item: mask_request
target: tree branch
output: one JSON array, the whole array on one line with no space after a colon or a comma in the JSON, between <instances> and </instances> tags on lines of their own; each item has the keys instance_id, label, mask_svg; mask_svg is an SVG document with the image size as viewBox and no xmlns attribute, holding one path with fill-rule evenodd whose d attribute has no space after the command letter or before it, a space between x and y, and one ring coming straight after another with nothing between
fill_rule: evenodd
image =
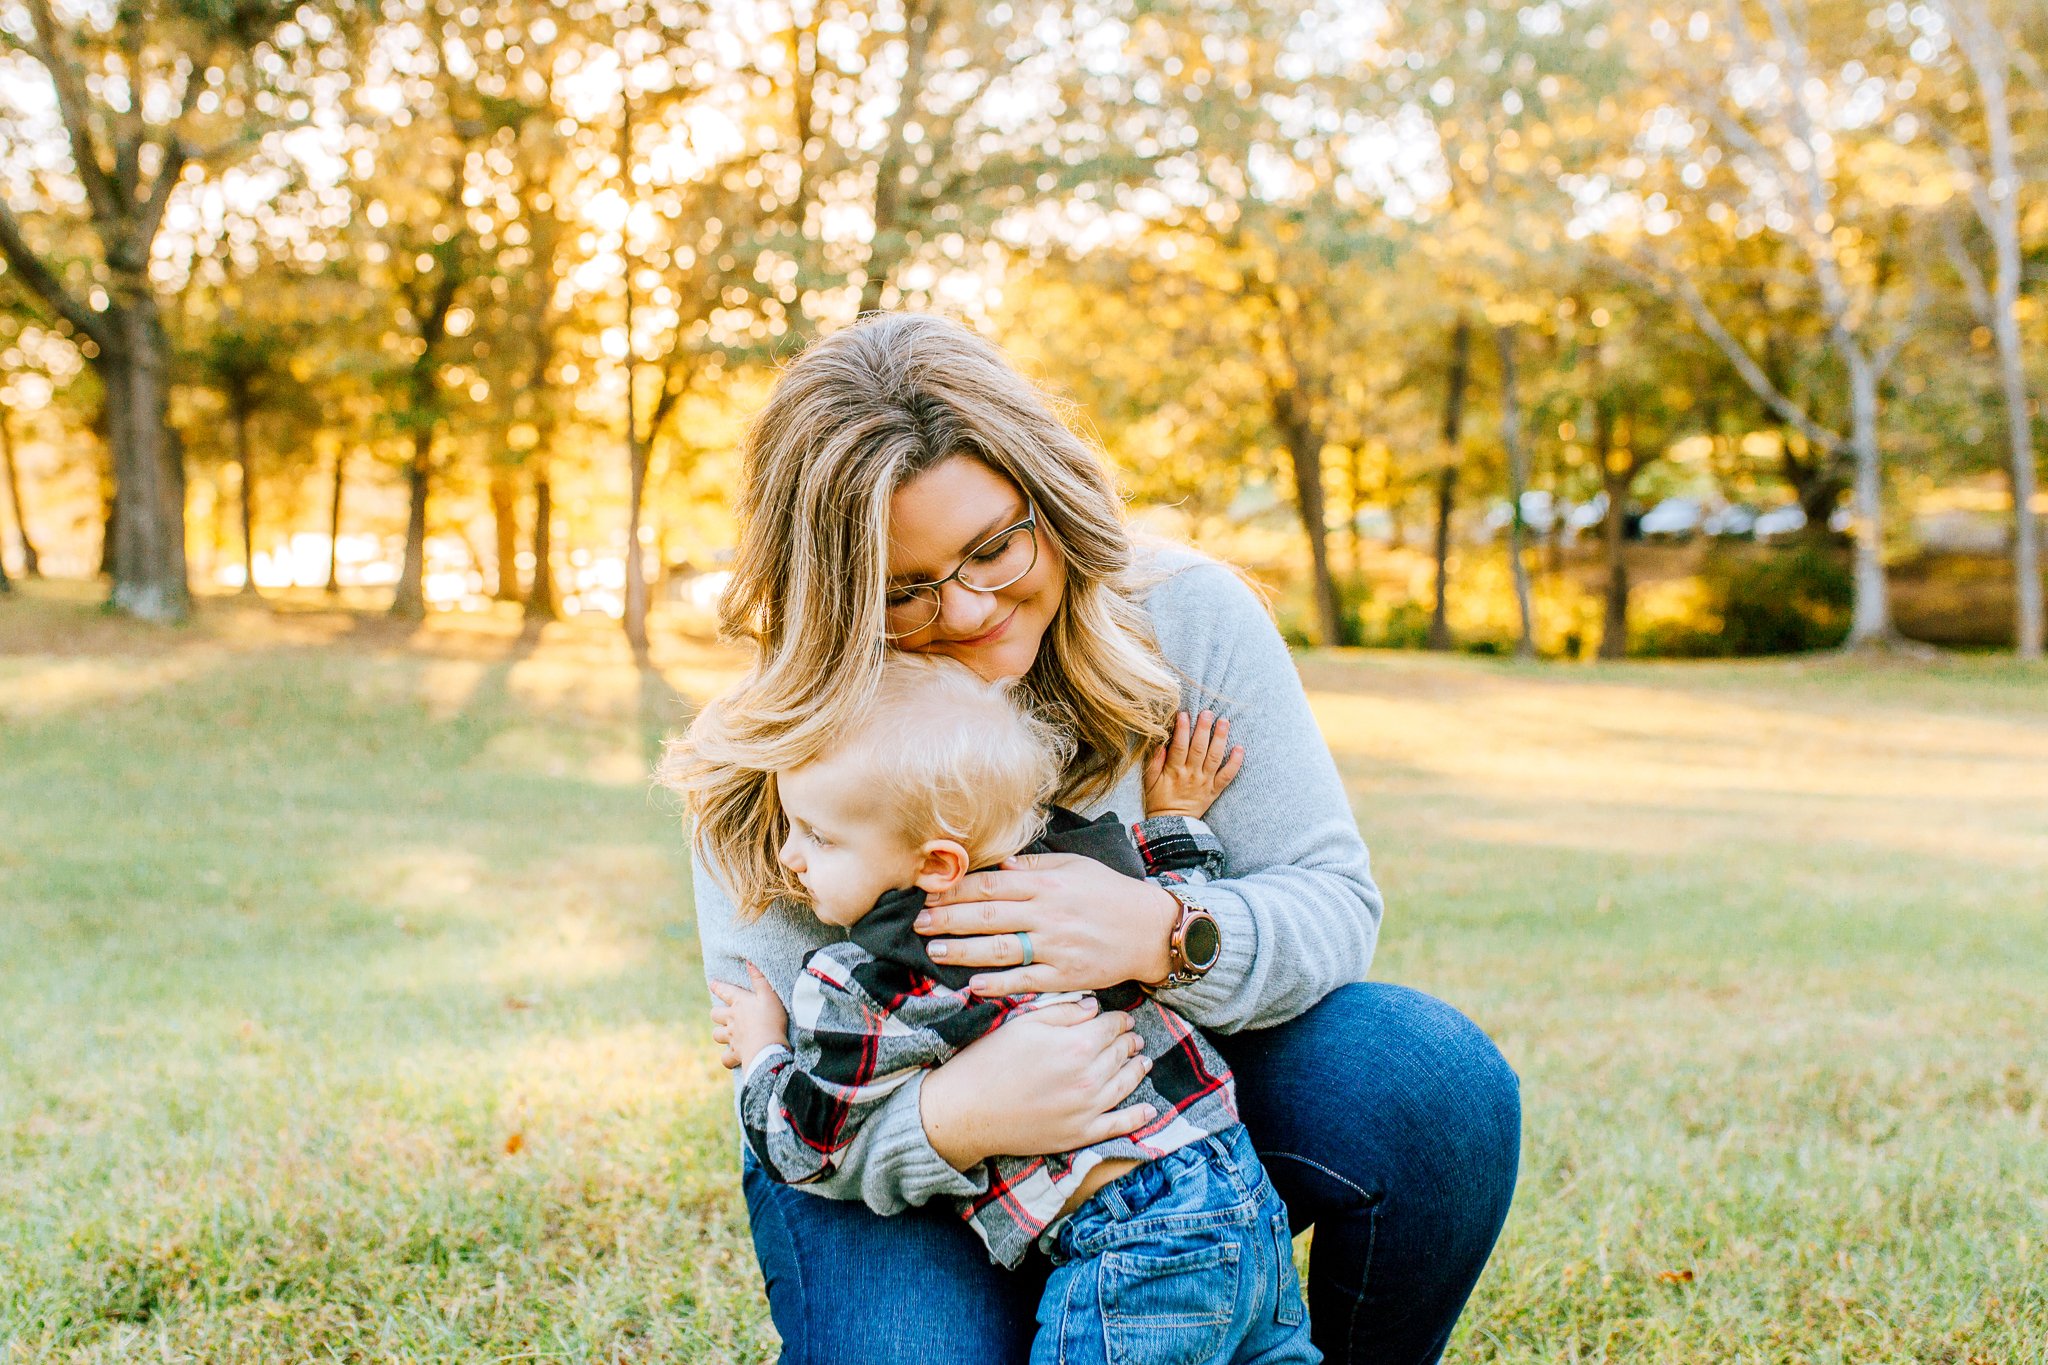
<instances>
[{"instance_id":1,"label":"tree branch","mask_svg":"<svg viewBox=\"0 0 2048 1365\"><path fill-rule=\"evenodd\" d=\"M1599 258L1664 297L1677 297L1697 326L1713 342L1753 392L1779 416L1802 433L1812 445L1829 455L1845 444L1842 436L1816 421L1778 388L1741 342L1727 329L1706 299L1685 275L1677 272L1664 273L1653 268L1603 257Z\"/></svg>"},{"instance_id":2,"label":"tree branch","mask_svg":"<svg viewBox=\"0 0 2048 1365\"><path fill-rule=\"evenodd\" d=\"M1933 130L1936 138L1943 146L1954 168L1962 178L1967 194L1978 217L1989 227L1996 212L1981 166L1973 150L1952 132L1939 124L1933 124Z\"/></svg>"},{"instance_id":3,"label":"tree branch","mask_svg":"<svg viewBox=\"0 0 2048 1365\"><path fill-rule=\"evenodd\" d=\"M1992 319L1992 305L1988 288L1980 266L1969 253L1953 221L1944 218L1941 227L1944 249L1963 286L1971 311L1988 326Z\"/></svg>"},{"instance_id":4,"label":"tree branch","mask_svg":"<svg viewBox=\"0 0 2048 1365\"><path fill-rule=\"evenodd\" d=\"M91 128L88 99L62 40L59 26L47 0L25 0L31 16L36 56L52 79L78 173L94 215L104 221L118 221L122 216L114 188L99 160L99 149Z\"/></svg>"},{"instance_id":5,"label":"tree branch","mask_svg":"<svg viewBox=\"0 0 2048 1365\"><path fill-rule=\"evenodd\" d=\"M153 242L168 205L168 201L178 184L188 160L183 141L173 134L163 148L163 160L151 188L149 199L141 211L140 237L142 241Z\"/></svg>"},{"instance_id":6,"label":"tree branch","mask_svg":"<svg viewBox=\"0 0 2048 1365\"><path fill-rule=\"evenodd\" d=\"M104 350L112 349L115 335L104 318L67 290L37 255L22 234L19 223L5 203L0 201L0 253L30 290Z\"/></svg>"},{"instance_id":7,"label":"tree branch","mask_svg":"<svg viewBox=\"0 0 2048 1365\"><path fill-rule=\"evenodd\" d=\"M1918 329L1919 321L1926 307L1928 296L1924 282L1917 282L1905 316L1899 324L1895 334L1871 357L1874 373L1880 382L1885 378L1903 350L1911 341Z\"/></svg>"}]
</instances>

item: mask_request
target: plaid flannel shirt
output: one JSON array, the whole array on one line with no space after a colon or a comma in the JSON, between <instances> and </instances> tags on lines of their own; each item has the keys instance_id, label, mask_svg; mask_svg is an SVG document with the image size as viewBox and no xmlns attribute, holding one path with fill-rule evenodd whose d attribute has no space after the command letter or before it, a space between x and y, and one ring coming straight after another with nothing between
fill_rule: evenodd
<instances>
[{"instance_id":1,"label":"plaid flannel shirt","mask_svg":"<svg viewBox=\"0 0 2048 1365\"><path fill-rule=\"evenodd\" d=\"M744 1139L767 1173L786 1184L805 1184L831 1173L862 1123L894 1090L1019 1014L1084 996L1074 992L982 999L964 989L971 969L933 965L909 926L925 895L914 889L886 893L847 941L820 948L807 957L790 999L792 1046L765 1049L749 1062L737 1099ZM1106 1159L1150 1160L1233 1126L1239 1120L1229 1068L1193 1025L1133 984L1096 993L1106 1008L1127 1009L1152 1068L1128 1102L1152 1104L1157 1114L1143 1129L1078 1151L1048 1156L994 1156L969 1173L982 1190L954 1201L1000 1265L1016 1266L1097 1164ZM1186 883L1205 881L1224 870L1223 850L1200 820L1166 817L1141 822L1132 829L1146 876ZM1120 859L1102 839L1113 817L1090 825L1058 811L1076 837L1067 847L1116 865ZM1131 839L1118 825L1113 834L1130 850ZM1050 834L1033 848L1059 848Z\"/></svg>"}]
</instances>

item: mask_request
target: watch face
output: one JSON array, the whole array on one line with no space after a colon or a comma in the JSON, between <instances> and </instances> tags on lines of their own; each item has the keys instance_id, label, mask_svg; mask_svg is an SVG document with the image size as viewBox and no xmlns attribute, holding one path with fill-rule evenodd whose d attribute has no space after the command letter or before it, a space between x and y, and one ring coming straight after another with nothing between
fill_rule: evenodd
<instances>
[{"instance_id":1,"label":"watch face","mask_svg":"<svg viewBox=\"0 0 2048 1365\"><path fill-rule=\"evenodd\" d=\"M1191 916L1186 926L1183 939L1183 955L1189 967L1198 970L1206 970L1213 966L1220 953L1220 931L1215 919L1206 915Z\"/></svg>"}]
</instances>

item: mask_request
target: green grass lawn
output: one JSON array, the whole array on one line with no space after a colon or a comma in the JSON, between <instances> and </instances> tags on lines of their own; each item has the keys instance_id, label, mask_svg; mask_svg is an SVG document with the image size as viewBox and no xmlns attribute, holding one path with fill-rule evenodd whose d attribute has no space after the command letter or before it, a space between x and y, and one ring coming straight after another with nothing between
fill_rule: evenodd
<instances>
[{"instance_id":1,"label":"green grass lawn","mask_svg":"<svg viewBox=\"0 0 2048 1365\"><path fill-rule=\"evenodd\" d=\"M515 621L443 620L409 636L368 615L210 603L195 628L169 634L100 617L82 589L39 585L0 604L0 1360L758 1360L774 1351L737 1197L724 1078L710 1059L679 822L645 774L660 738L734 668L730 655L673 638L638 670L608 628L571 624L522 638ZM1375 974L1441 994L1485 1025L1524 1077L1523 1183L1504 1242L1452 1349L1460 1360L2048 1361L2048 679L1997 662L1526 667L1457 657L1311 656L1303 671L1352 791L1391 904Z\"/></svg>"}]
</instances>

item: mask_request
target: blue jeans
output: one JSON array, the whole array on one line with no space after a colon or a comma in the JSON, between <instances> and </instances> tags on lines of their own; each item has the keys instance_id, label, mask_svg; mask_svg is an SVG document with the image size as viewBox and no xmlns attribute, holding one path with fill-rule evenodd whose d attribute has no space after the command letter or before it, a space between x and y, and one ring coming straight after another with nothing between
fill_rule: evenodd
<instances>
[{"instance_id":1,"label":"blue jeans","mask_svg":"<svg viewBox=\"0 0 2048 1365\"><path fill-rule=\"evenodd\" d=\"M1322 1358L1310 1342L1284 1206L1266 1176L1250 1138L1241 1124L1148 1163L1108 1184L1080 1207L1058 1231L1050 1276L1041 1297L1030 1365L1318 1365Z\"/></svg>"},{"instance_id":2,"label":"blue jeans","mask_svg":"<svg viewBox=\"0 0 2048 1365\"><path fill-rule=\"evenodd\" d=\"M1300 1017L1270 1029L1211 1037L1235 1071L1241 1114L1295 1230L1314 1225L1308 1298L1314 1342L1332 1362L1435 1362L1487 1260L1513 1195L1519 1152L1520 1112L1517 1079L1483 1032L1443 1002L1398 986L1367 982L1338 990ZM950 1207L930 1206L885 1219L857 1203L830 1200L773 1182L748 1161L742 1175L756 1251L788 1365L870 1361L892 1365L1016 1364L1027 1361L1048 1266L1037 1256L1013 1273L991 1265L978 1239Z\"/></svg>"}]
</instances>

